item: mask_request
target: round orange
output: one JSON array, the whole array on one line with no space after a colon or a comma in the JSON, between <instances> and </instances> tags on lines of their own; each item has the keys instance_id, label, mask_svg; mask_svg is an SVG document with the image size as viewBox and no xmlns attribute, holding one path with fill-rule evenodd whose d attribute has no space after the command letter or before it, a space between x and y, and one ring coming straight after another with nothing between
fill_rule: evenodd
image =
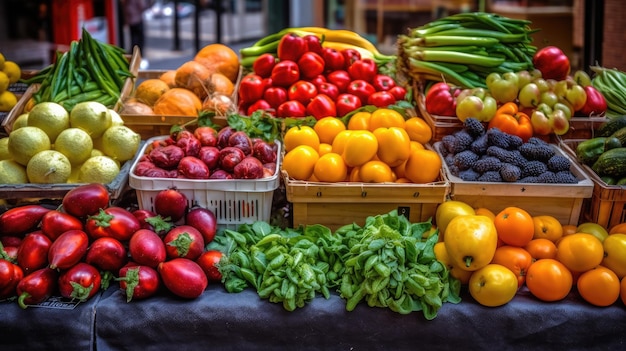
<instances>
[{"instance_id":1,"label":"round orange","mask_svg":"<svg viewBox=\"0 0 626 351\"><path fill-rule=\"evenodd\" d=\"M565 265L554 259L543 259L533 262L529 267L526 278L526 285L531 293L540 300L549 302L561 300L567 296L571 290L573 285L573 279L572 274Z\"/></svg>"},{"instance_id":2,"label":"round orange","mask_svg":"<svg viewBox=\"0 0 626 351\"><path fill-rule=\"evenodd\" d=\"M316 122L313 128L318 135L321 143L332 144L334 139L339 132L346 130L346 127L342 120L335 117L324 117Z\"/></svg>"},{"instance_id":3,"label":"round orange","mask_svg":"<svg viewBox=\"0 0 626 351\"><path fill-rule=\"evenodd\" d=\"M529 252L533 259L534 260L544 259L549 258L553 259L556 258L557 248L556 244L548 239L541 238L531 240L528 244L524 246L524 249Z\"/></svg>"},{"instance_id":4,"label":"round orange","mask_svg":"<svg viewBox=\"0 0 626 351\"><path fill-rule=\"evenodd\" d=\"M518 288L524 284L528 269L533 261L531 254L523 248L507 245L497 247L493 257L491 263L499 264L508 268L516 275L518 282Z\"/></svg>"},{"instance_id":5,"label":"round orange","mask_svg":"<svg viewBox=\"0 0 626 351\"><path fill-rule=\"evenodd\" d=\"M534 232L533 239L544 238L554 242L558 241L563 235L563 227L557 218L553 216L549 215L543 215L539 216L533 216L534 228Z\"/></svg>"},{"instance_id":6,"label":"round orange","mask_svg":"<svg viewBox=\"0 0 626 351\"><path fill-rule=\"evenodd\" d=\"M282 169L288 173L289 177L300 180L308 180L313 174L315 165L320 157L317 150L307 145L300 145L285 154L282 163Z\"/></svg>"},{"instance_id":7,"label":"round orange","mask_svg":"<svg viewBox=\"0 0 626 351\"><path fill-rule=\"evenodd\" d=\"M594 268L602 262L604 255L604 250L602 242L598 238L591 234L585 233L576 233L563 237L559 242L557 248L557 254L556 259L563 263L569 270L581 273Z\"/></svg>"},{"instance_id":8,"label":"round orange","mask_svg":"<svg viewBox=\"0 0 626 351\"><path fill-rule=\"evenodd\" d=\"M311 147L316 150L318 150L320 145L320 141L319 137L313 128L309 126L304 125L302 126L294 126L287 130L283 138L283 144L285 148L285 151L289 152L296 147L300 145L307 145Z\"/></svg>"},{"instance_id":9,"label":"round orange","mask_svg":"<svg viewBox=\"0 0 626 351\"><path fill-rule=\"evenodd\" d=\"M412 150L411 154L404 167L406 177L415 183L421 184L433 182L439 178L442 165L441 159L438 153L429 149L417 150Z\"/></svg>"},{"instance_id":10,"label":"round orange","mask_svg":"<svg viewBox=\"0 0 626 351\"><path fill-rule=\"evenodd\" d=\"M416 141L422 144L428 143L432 138L432 129L424 119L420 117L411 117L405 121L405 128L409 136L412 141Z\"/></svg>"},{"instance_id":11,"label":"round orange","mask_svg":"<svg viewBox=\"0 0 626 351\"><path fill-rule=\"evenodd\" d=\"M317 179L322 182L336 182L345 181L347 177L347 173L348 169L341 155L332 152L322 155L316 162L313 173L316 178Z\"/></svg>"},{"instance_id":12,"label":"round orange","mask_svg":"<svg viewBox=\"0 0 626 351\"><path fill-rule=\"evenodd\" d=\"M581 274L578 278L577 283L577 289L581 297L590 304L603 307L609 306L616 302L620 297L620 281L617 275L611 270L603 266L599 266Z\"/></svg>"}]
</instances>

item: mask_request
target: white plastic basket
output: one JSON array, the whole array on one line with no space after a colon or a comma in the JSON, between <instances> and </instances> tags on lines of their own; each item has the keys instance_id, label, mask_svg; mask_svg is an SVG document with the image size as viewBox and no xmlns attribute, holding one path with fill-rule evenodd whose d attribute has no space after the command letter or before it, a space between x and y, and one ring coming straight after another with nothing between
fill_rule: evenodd
<instances>
[{"instance_id":1,"label":"white plastic basket","mask_svg":"<svg viewBox=\"0 0 626 351\"><path fill-rule=\"evenodd\" d=\"M136 176L134 171L139 160L146 152L147 148L151 146L153 141L164 139L168 136L157 136L149 139L137 155L131 167L129 178L129 185L136 191L139 208L153 211L154 198L162 190L174 187L187 197L190 207L196 205L209 209L216 215L218 228L235 229L241 224L262 221L269 222L272 208L273 192L279 187L280 181L279 175L281 148L280 142L276 141L278 146L276 168L274 175L267 178L249 180L245 179L201 179L159 178Z\"/></svg>"}]
</instances>

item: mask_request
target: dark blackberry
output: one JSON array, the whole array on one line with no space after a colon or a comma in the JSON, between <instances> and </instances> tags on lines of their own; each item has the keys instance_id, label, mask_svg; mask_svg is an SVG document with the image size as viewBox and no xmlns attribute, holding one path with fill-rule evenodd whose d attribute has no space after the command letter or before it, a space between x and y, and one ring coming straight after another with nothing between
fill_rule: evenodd
<instances>
[{"instance_id":1,"label":"dark blackberry","mask_svg":"<svg viewBox=\"0 0 626 351\"><path fill-rule=\"evenodd\" d=\"M550 145L545 141L537 137L532 137L526 142L528 143L536 145Z\"/></svg>"},{"instance_id":2,"label":"dark blackberry","mask_svg":"<svg viewBox=\"0 0 626 351\"><path fill-rule=\"evenodd\" d=\"M469 150L465 150L458 153L454 156L454 164L458 167L460 171L468 169L470 169L475 162L479 159L479 156Z\"/></svg>"},{"instance_id":3,"label":"dark blackberry","mask_svg":"<svg viewBox=\"0 0 626 351\"><path fill-rule=\"evenodd\" d=\"M539 183L548 183L552 184L559 183L557 177L555 173L551 171L546 171L537 177Z\"/></svg>"},{"instance_id":4,"label":"dark blackberry","mask_svg":"<svg viewBox=\"0 0 626 351\"><path fill-rule=\"evenodd\" d=\"M554 172L566 171L570 169L570 162L568 158L564 156L558 154L553 156L547 161L547 165L548 169Z\"/></svg>"},{"instance_id":5,"label":"dark blackberry","mask_svg":"<svg viewBox=\"0 0 626 351\"><path fill-rule=\"evenodd\" d=\"M496 128L489 128L486 133L488 138L488 145L496 146L501 148L504 149L509 149L509 140L506 133L502 132L500 129Z\"/></svg>"},{"instance_id":6,"label":"dark blackberry","mask_svg":"<svg viewBox=\"0 0 626 351\"><path fill-rule=\"evenodd\" d=\"M556 176L558 183L569 184L574 184L578 183L578 179L571 173L572 172L568 170L566 171L560 171L556 173Z\"/></svg>"},{"instance_id":7,"label":"dark blackberry","mask_svg":"<svg viewBox=\"0 0 626 351\"><path fill-rule=\"evenodd\" d=\"M502 178L499 171L488 171L484 173L476 180L483 182L502 182Z\"/></svg>"},{"instance_id":8,"label":"dark blackberry","mask_svg":"<svg viewBox=\"0 0 626 351\"><path fill-rule=\"evenodd\" d=\"M470 150L478 155L484 155L486 152L488 145L488 139L487 134L482 134L482 135L478 137L474 140L470 146Z\"/></svg>"},{"instance_id":9,"label":"dark blackberry","mask_svg":"<svg viewBox=\"0 0 626 351\"><path fill-rule=\"evenodd\" d=\"M457 176L458 176L460 172L457 166L453 164L453 165L448 166L448 169L452 175Z\"/></svg>"},{"instance_id":10,"label":"dark blackberry","mask_svg":"<svg viewBox=\"0 0 626 351\"><path fill-rule=\"evenodd\" d=\"M444 149L448 153L454 153L455 151L456 137L453 135L444 135L441 140L442 149Z\"/></svg>"},{"instance_id":11,"label":"dark blackberry","mask_svg":"<svg viewBox=\"0 0 626 351\"><path fill-rule=\"evenodd\" d=\"M546 164L540 161L533 160L531 161L527 161L521 169L521 178L524 178L530 176L538 176L548 170L548 168Z\"/></svg>"},{"instance_id":12,"label":"dark blackberry","mask_svg":"<svg viewBox=\"0 0 626 351\"><path fill-rule=\"evenodd\" d=\"M546 143L542 144L530 143L523 143L518 149L522 156L529 160L538 160L543 162L547 162L551 157L555 155L555 151L550 145Z\"/></svg>"},{"instance_id":13,"label":"dark blackberry","mask_svg":"<svg viewBox=\"0 0 626 351\"><path fill-rule=\"evenodd\" d=\"M444 158L445 163L446 161L446 165L450 166L454 165L454 155L452 154L447 154Z\"/></svg>"},{"instance_id":14,"label":"dark blackberry","mask_svg":"<svg viewBox=\"0 0 626 351\"><path fill-rule=\"evenodd\" d=\"M502 166L499 171L503 181L508 182L515 182L520 178L521 172L520 168L517 166L507 163L503 163Z\"/></svg>"},{"instance_id":15,"label":"dark blackberry","mask_svg":"<svg viewBox=\"0 0 626 351\"><path fill-rule=\"evenodd\" d=\"M476 181L480 175L480 174L470 168L459 172L458 176L464 181Z\"/></svg>"},{"instance_id":16,"label":"dark blackberry","mask_svg":"<svg viewBox=\"0 0 626 351\"><path fill-rule=\"evenodd\" d=\"M487 155L493 156L497 158L503 162L512 164L517 166L521 168L524 164L529 161L517 150L507 150L500 147L494 146L489 146L486 152Z\"/></svg>"},{"instance_id":17,"label":"dark blackberry","mask_svg":"<svg viewBox=\"0 0 626 351\"><path fill-rule=\"evenodd\" d=\"M524 143L523 142L522 138L516 135L507 134L505 133L507 136L509 147L509 149L516 149L522 145Z\"/></svg>"},{"instance_id":18,"label":"dark blackberry","mask_svg":"<svg viewBox=\"0 0 626 351\"><path fill-rule=\"evenodd\" d=\"M493 156L484 156L474 163L473 168L475 171L481 174L490 171L496 171L500 169L502 163L497 157Z\"/></svg>"},{"instance_id":19,"label":"dark blackberry","mask_svg":"<svg viewBox=\"0 0 626 351\"><path fill-rule=\"evenodd\" d=\"M453 134L455 138L456 141L454 145L454 151L453 151L455 154L465 150L469 149L470 146L474 139L467 131L463 130L459 130Z\"/></svg>"},{"instance_id":20,"label":"dark blackberry","mask_svg":"<svg viewBox=\"0 0 626 351\"><path fill-rule=\"evenodd\" d=\"M485 132L485 128L483 124L478 120L475 118L469 117L471 118L466 118L464 122L464 126L468 133L475 138L480 136L484 134Z\"/></svg>"}]
</instances>

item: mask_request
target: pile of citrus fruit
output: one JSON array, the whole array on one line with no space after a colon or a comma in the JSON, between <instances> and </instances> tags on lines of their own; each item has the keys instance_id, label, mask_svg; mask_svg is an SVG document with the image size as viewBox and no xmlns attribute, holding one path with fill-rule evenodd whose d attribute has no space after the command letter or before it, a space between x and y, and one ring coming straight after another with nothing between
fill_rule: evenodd
<instances>
[{"instance_id":1,"label":"pile of citrus fruit","mask_svg":"<svg viewBox=\"0 0 626 351\"><path fill-rule=\"evenodd\" d=\"M9 85L18 82L21 76L21 70L18 64L12 61L7 61L1 52L0 55L0 112L8 112L17 104L17 97L13 92L9 90Z\"/></svg>"},{"instance_id":2,"label":"pile of citrus fruit","mask_svg":"<svg viewBox=\"0 0 626 351\"><path fill-rule=\"evenodd\" d=\"M441 160L437 153L425 146L432 139L432 132L428 124L420 117L411 117L407 119L394 109L380 108L372 112L360 111L351 116L347 124L341 119L333 117L326 117L319 120L312 126L294 126L286 131L284 137L284 145L286 153L282 162L282 167L292 179L325 182L406 183L428 183L436 181L440 174Z\"/></svg>"}]
</instances>

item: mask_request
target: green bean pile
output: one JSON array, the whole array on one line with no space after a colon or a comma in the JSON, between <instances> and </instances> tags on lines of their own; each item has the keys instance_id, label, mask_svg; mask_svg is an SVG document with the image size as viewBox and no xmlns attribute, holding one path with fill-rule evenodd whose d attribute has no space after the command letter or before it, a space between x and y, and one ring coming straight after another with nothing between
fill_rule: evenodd
<instances>
[{"instance_id":1,"label":"green bean pile","mask_svg":"<svg viewBox=\"0 0 626 351\"><path fill-rule=\"evenodd\" d=\"M81 40L71 42L69 50L62 53L57 50L55 62L40 71L34 76L22 82L29 84L39 83L40 87L33 95L34 103L53 102L60 104L69 112L78 102L93 101L102 103L111 109L119 100L126 78L133 76L129 69L129 62L123 49L113 45L97 41L83 28Z\"/></svg>"},{"instance_id":2,"label":"green bean pile","mask_svg":"<svg viewBox=\"0 0 626 351\"><path fill-rule=\"evenodd\" d=\"M226 290L235 293L252 286L260 297L275 303L281 303L288 312L303 307L319 294L328 299L331 291L336 290L346 301L346 311L353 311L362 300L372 307L383 307L402 314L421 311L426 319L434 319L444 302L459 303L460 282L449 275L448 269L436 259L433 249L438 239L438 234L424 236L431 228L431 222L411 223L394 210L387 214L368 217L363 227L353 224L345 225L333 233L329 228L322 225L310 225L292 229L283 229L261 222L240 225L238 230L222 230L209 245L208 249L219 249L226 257L218 264Z\"/></svg>"},{"instance_id":3,"label":"green bean pile","mask_svg":"<svg viewBox=\"0 0 626 351\"><path fill-rule=\"evenodd\" d=\"M486 87L485 77L492 72L503 73L533 69L532 58L537 49L532 43L531 34L537 31L530 28L531 21L511 18L491 13L475 12L456 14L433 21L417 28L409 29L408 34L398 35L398 68L415 81L429 80L434 81L446 81L465 88Z\"/></svg>"}]
</instances>

